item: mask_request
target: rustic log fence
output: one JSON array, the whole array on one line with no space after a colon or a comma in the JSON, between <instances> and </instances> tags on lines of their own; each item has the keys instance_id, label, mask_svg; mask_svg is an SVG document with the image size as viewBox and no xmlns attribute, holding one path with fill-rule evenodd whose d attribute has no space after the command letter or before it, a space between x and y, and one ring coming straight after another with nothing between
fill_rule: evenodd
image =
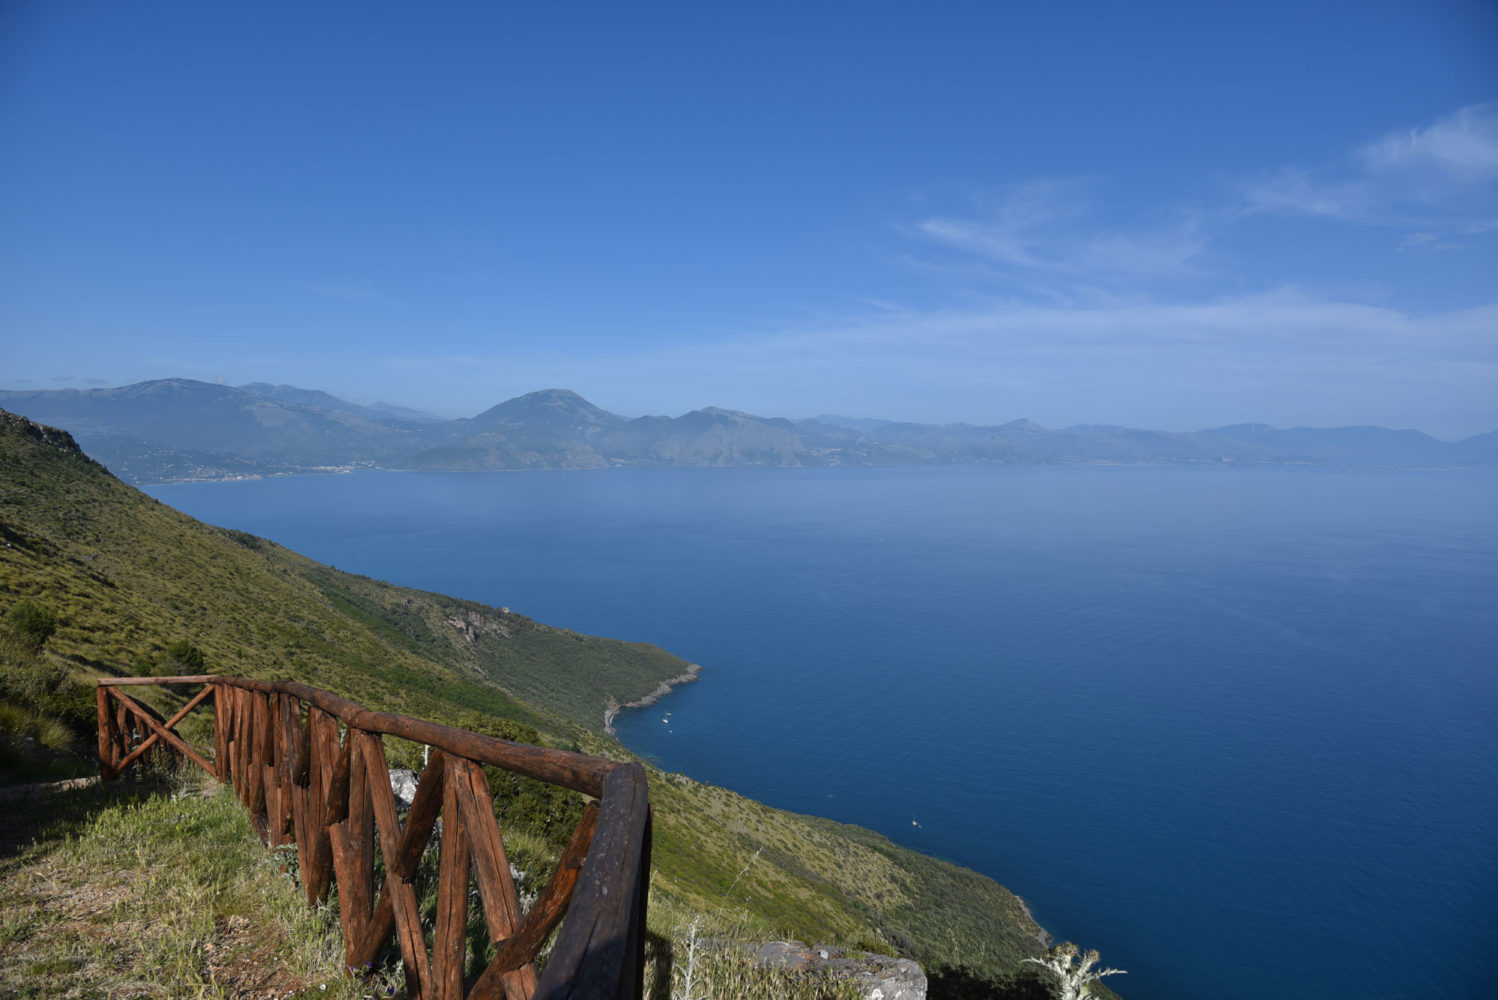
<instances>
[{"instance_id":1,"label":"rustic log fence","mask_svg":"<svg viewBox=\"0 0 1498 1000\"><path fill-rule=\"evenodd\" d=\"M98 746L103 776L110 779L154 748L171 747L232 788L250 812L263 839L272 846L294 845L308 902L324 901L336 881L347 966L353 970L373 961L394 935L412 1000L640 998L652 830L644 768L560 750L523 745L396 714L374 712L323 691L299 684L217 676L101 678L97 684ZM550 882L522 913L483 769L484 763L592 796ZM404 823L399 820L382 743L386 735L427 744L431 749ZM416 868L440 818L438 898L430 951L417 908ZM470 870L495 954L478 976L466 977ZM130 685L204 685L169 720L126 693ZM211 697L215 722L213 760L205 758L173 730L190 712ZM536 973L537 953L561 924L544 969ZM384 866L382 878L374 861L377 846Z\"/></svg>"}]
</instances>

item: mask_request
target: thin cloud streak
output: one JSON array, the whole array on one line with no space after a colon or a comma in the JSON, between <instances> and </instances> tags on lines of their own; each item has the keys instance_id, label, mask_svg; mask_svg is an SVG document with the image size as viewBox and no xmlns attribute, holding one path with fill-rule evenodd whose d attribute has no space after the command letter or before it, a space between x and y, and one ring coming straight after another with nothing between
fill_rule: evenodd
<instances>
[{"instance_id":1,"label":"thin cloud streak","mask_svg":"<svg viewBox=\"0 0 1498 1000\"><path fill-rule=\"evenodd\" d=\"M978 257L994 266L991 278L1050 297L1060 292L1087 297L1114 293L1119 288L1144 278L1176 279L1199 276L1198 260L1204 248L1199 221L1191 217L1172 226L1132 229L1097 224L1087 184L1078 180L1051 179L1016 184L982 200L987 202L975 218L931 217L907 229L907 234L938 248ZM956 273L967 269L963 261L947 262Z\"/></svg>"},{"instance_id":2,"label":"thin cloud streak","mask_svg":"<svg viewBox=\"0 0 1498 1000\"><path fill-rule=\"evenodd\" d=\"M1288 165L1273 177L1243 186L1243 214L1305 215L1371 226L1405 227L1444 232L1478 233L1491 231L1498 216L1498 102L1467 106L1424 127L1388 133L1351 152L1345 162L1314 171Z\"/></svg>"},{"instance_id":3,"label":"thin cloud streak","mask_svg":"<svg viewBox=\"0 0 1498 1000\"><path fill-rule=\"evenodd\" d=\"M1485 103L1466 107L1435 122L1426 128L1390 133L1360 150L1360 155L1374 172L1428 166L1455 177L1471 180L1498 179L1498 104Z\"/></svg>"}]
</instances>

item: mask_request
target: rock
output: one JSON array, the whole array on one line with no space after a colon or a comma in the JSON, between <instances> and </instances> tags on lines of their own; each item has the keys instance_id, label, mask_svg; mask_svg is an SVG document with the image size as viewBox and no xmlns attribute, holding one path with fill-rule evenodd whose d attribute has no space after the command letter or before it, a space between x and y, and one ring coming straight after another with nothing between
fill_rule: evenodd
<instances>
[{"instance_id":1,"label":"rock","mask_svg":"<svg viewBox=\"0 0 1498 1000\"><path fill-rule=\"evenodd\" d=\"M865 1000L925 1000L927 993L927 979L919 964L911 960L860 952L845 952L841 949L829 946L809 947L797 941L773 941L760 946L754 953L756 963L768 967L802 971L821 971L854 981L859 985Z\"/></svg>"},{"instance_id":2,"label":"rock","mask_svg":"<svg viewBox=\"0 0 1498 1000\"><path fill-rule=\"evenodd\" d=\"M403 813L409 811L417 788L418 777L415 771L404 769L393 769L389 771L392 791L396 800L397 811Z\"/></svg>"}]
</instances>

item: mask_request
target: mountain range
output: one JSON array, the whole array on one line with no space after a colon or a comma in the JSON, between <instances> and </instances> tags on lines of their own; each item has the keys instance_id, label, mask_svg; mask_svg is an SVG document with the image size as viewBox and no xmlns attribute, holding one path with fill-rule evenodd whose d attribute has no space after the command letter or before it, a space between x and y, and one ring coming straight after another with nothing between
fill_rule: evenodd
<instances>
[{"instance_id":1,"label":"mountain range","mask_svg":"<svg viewBox=\"0 0 1498 1000\"><path fill-rule=\"evenodd\" d=\"M162 379L115 388L0 391L0 407L71 432L87 452L124 479L138 484L358 468L422 470L581 469L621 466L805 466L943 464L1300 464L1399 467L1498 466L1498 431L1448 443L1418 431L1363 427L1277 429L1263 424L1238 424L1183 434L1092 424L1052 430L1023 419L995 426L960 424L935 425L831 416L794 420L708 407L675 417L649 416L630 418L610 413L566 389L547 389L508 400L470 418L447 420L391 404L358 405L321 391L258 382L237 387L183 379Z\"/></svg>"}]
</instances>

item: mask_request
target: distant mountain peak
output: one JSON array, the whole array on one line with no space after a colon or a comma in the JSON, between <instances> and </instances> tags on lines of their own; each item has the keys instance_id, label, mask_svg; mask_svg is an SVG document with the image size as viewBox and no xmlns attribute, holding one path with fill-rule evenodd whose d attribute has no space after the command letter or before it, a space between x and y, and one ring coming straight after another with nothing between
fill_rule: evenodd
<instances>
[{"instance_id":1,"label":"distant mountain peak","mask_svg":"<svg viewBox=\"0 0 1498 1000\"><path fill-rule=\"evenodd\" d=\"M472 418L471 424L481 426L540 420L577 422L594 425L610 425L624 422L624 418L601 409L574 391L560 388L550 388L533 392L504 401Z\"/></svg>"},{"instance_id":2,"label":"distant mountain peak","mask_svg":"<svg viewBox=\"0 0 1498 1000\"><path fill-rule=\"evenodd\" d=\"M526 401L538 403L558 402L573 403L578 403L588 406L593 405L578 393L569 389L554 387L530 392L505 402L515 402Z\"/></svg>"}]
</instances>

